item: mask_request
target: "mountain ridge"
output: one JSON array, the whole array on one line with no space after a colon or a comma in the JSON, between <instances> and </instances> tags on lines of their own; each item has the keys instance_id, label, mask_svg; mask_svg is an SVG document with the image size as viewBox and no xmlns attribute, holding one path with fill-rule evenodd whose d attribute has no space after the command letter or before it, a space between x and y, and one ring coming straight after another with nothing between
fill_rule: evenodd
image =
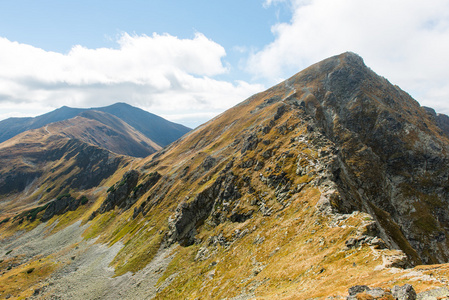
<instances>
[{"instance_id":1,"label":"mountain ridge","mask_svg":"<svg viewBox=\"0 0 449 300\"><path fill-rule=\"evenodd\" d=\"M434 118L405 92L365 66L362 58L352 53L343 53L313 65L279 84L253 96L206 123L149 157L128 161L94 190L79 192L91 198L89 202L66 214L53 216L49 222L58 222L59 230L72 230L79 223L83 224L83 240L52 255L66 260L61 272L48 273L39 281L30 281L29 286L39 290L39 297L73 295L106 299L119 296L128 299L230 298L239 299L345 299L350 287L366 285L385 289L411 282L418 293L447 284L449 279L448 250L449 140ZM91 254L99 244L104 246L105 257L111 257L104 264L114 269L114 274L87 278L77 276L77 270L99 271L97 257ZM34 260L36 272L47 268L48 255L41 261ZM17 217L1 223L0 229L17 227ZM25 275L28 265L19 263L7 276L15 272ZM65 283L75 279L80 291L69 291ZM21 296L32 292L17 291L13 284L8 289ZM37 211L35 223L42 219L47 211ZM20 255L19 249L7 244L1 249L16 251ZM8 263L18 263L18 258L7 256ZM95 246L88 246L91 239L96 241ZM168 259L161 264L162 255ZM418 266L422 263L436 265Z\"/></svg>"},{"instance_id":2,"label":"mountain ridge","mask_svg":"<svg viewBox=\"0 0 449 300\"><path fill-rule=\"evenodd\" d=\"M86 108L73 108L64 106L48 113L32 118L10 118L0 121L0 143L18 134L27 130L40 128L51 123L70 119L82 113L94 110L109 113L115 116L144 134L148 138L152 140L162 147L166 146L190 130L185 126L168 121L160 117L125 103L119 102L106 107ZM160 128L164 128L164 133L159 132Z\"/></svg>"}]
</instances>

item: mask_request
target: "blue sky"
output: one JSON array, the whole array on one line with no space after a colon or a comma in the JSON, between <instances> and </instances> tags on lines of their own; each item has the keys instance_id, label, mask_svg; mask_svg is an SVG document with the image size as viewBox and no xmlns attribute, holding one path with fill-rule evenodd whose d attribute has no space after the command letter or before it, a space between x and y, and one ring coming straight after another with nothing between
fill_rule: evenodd
<instances>
[{"instance_id":1,"label":"blue sky","mask_svg":"<svg viewBox=\"0 0 449 300\"><path fill-rule=\"evenodd\" d=\"M363 0L312 0L150 1L62 1L0 0L0 119L15 116L31 116L47 112L63 105L75 107L91 107L108 105L121 100L193 128L250 96L290 76L311 64L327 57L346 51L352 51L361 55L372 69L410 93L422 104L433 107L440 112L449 114L449 0L414 1L394 0L367 1Z\"/></svg>"},{"instance_id":2,"label":"blue sky","mask_svg":"<svg viewBox=\"0 0 449 300\"><path fill-rule=\"evenodd\" d=\"M73 45L80 44L89 48L108 47L114 47L114 40L117 35L123 32L140 35L145 34L150 35L154 32L161 34L166 33L182 38L192 38L195 32L200 32L228 49L238 45L247 46L262 47L274 39L269 28L280 21L287 21L290 13L285 5L265 5L259 0L244 0L212 1L208 0L140 1L56 1L13 0L15 1L0 1L0 36L48 50L60 52L68 52Z\"/></svg>"}]
</instances>

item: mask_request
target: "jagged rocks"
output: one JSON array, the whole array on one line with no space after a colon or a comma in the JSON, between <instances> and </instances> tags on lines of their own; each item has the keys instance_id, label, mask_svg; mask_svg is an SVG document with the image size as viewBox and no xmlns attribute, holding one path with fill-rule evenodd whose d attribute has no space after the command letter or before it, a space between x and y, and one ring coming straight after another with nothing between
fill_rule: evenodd
<instances>
[{"instance_id":1,"label":"jagged rocks","mask_svg":"<svg viewBox=\"0 0 449 300\"><path fill-rule=\"evenodd\" d=\"M241 149L241 152L242 154L248 151L254 150L257 146L260 141L260 139L254 134L250 134L245 140Z\"/></svg>"},{"instance_id":2,"label":"jagged rocks","mask_svg":"<svg viewBox=\"0 0 449 300\"><path fill-rule=\"evenodd\" d=\"M30 221L35 221L40 215L40 220L44 222L47 221L56 215L61 215L69 211L75 211L79 206L84 205L89 201L86 196L82 196L77 199L73 198L70 194L63 194L56 199L42 206L36 207L30 210L27 210L18 215L13 218L13 222L18 219L20 224L26 219ZM1 221L4 222L8 222L10 218L7 218Z\"/></svg>"},{"instance_id":3,"label":"jagged rocks","mask_svg":"<svg viewBox=\"0 0 449 300\"><path fill-rule=\"evenodd\" d=\"M352 54L342 56L337 60L330 59L319 66L328 73L323 84L317 82L320 88L313 91L313 99L304 106L306 112L313 120L311 126L316 128L312 133L318 130L339 147L331 178L335 183L342 200L336 208L344 214L357 210L373 214L384 232L384 240L390 247L403 249L415 262L421 261L428 263L447 262L449 255L449 245L447 241L447 212L442 214L442 207L447 207L448 189L442 188L446 186L449 173L447 166L448 143L435 132L441 132L441 126L435 119L435 113L431 112L433 123L428 114L408 95L378 76L366 67L360 57ZM309 165L301 162L298 169L298 174L306 173Z\"/></svg>"},{"instance_id":4,"label":"jagged rocks","mask_svg":"<svg viewBox=\"0 0 449 300\"><path fill-rule=\"evenodd\" d=\"M348 291L349 296L346 297L347 300L374 299L383 300L444 300L449 299L449 290L445 287L438 288L418 293L417 294L413 286L409 284L406 284L402 286L395 285L392 289L385 289L377 287L375 288L371 288L365 285L357 285L349 288Z\"/></svg>"},{"instance_id":5,"label":"jagged rocks","mask_svg":"<svg viewBox=\"0 0 449 300\"><path fill-rule=\"evenodd\" d=\"M365 291L371 289L368 286L364 285L355 285L357 286L350 287L348 290L349 296L356 296L357 294L365 292ZM349 298L347 299L349 300Z\"/></svg>"},{"instance_id":6,"label":"jagged rocks","mask_svg":"<svg viewBox=\"0 0 449 300\"><path fill-rule=\"evenodd\" d=\"M117 206L121 208L124 208L130 204L130 203L126 201L129 197L131 193L136 186L139 178L139 174L136 170L131 170L124 175L121 181L117 183L108 190L108 195L106 200L102 204L98 211L100 214L113 209Z\"/></svg>"},{"instance_id":7,"label":"jagged rocks","mask_svg":"<svg viewBox=\"0 0 449 300\"><path fill-rule=\"evenodd\" d=\"M365 244L371 246L373 246L378 249L383 249L387 248L386 244L379 238L378 237L374 237L366 236L362 235L354 238L349 238L345 243L347 249L356 248L361 246Z\"/></svg>"},{"instance_id":8,"label":"jagged rocks","mask_svg":"<svg viewBox=\"0 0 449 300\"><path fill-rule=\"evenodd\" d=\"M417 295L412 285L408 284L403 285L405 286L394 286L392 290L392 296L399 300L416 300Z\"/></svg>"},{"instance_id":9,"label":"jagged rocks","mask_svg":"<svg viewBox=\"0 0 449 300\"><path fill-rule=\"evenodd\" d=\"M403 285L405 286L394 286L392 290L379 288L371 288L365 285L357 285L352 287L348 289L348 293L347 300L371 299L394 300L414 300L419 299L412 285L408 284Z\"/></svg>"},{"instance_id":10,"label":"jagged rocks","mask_svg":"<svg viewBox=\"0 0 449 300\"><path fill-rule=\"evenodd\" d=\"M102 214L117 207L123 210L127 210L147 191L157 183L162 176L156 172L151 173L146 176L141 184L137 185L140 174L136 170L132 170L125 173L121 181L118 182L108 190L108 195L106 200L102 204L100 208L91 215L90 219L93 219L98 213ZM141 206L136 210L134 212L134 218L145 208Z\"/></svg>"},{"instance_id":11,"label":"jagged rocks","mask_svg":"<svg viewBox=\"0 0 449 300\"><path fill-rule=\"evenodd\" d=\"M54 216L63 214L69 211L75 211L79 206L87 203L88 201L87 197L83 196L77 199L70 196L70 194L64 194L55 200L48 203L44 212L41 218L41 221L46 221L50 219Z\"/></svg>"},{"instance_id":12,"label":"jagged rocks","mask_svg":"<svg viewBox=\"0 0 449 300\"><path fill-rule=\"evenodd\" d=\"M364 224L357 231L357 236L350 237L345 243L346 249L356 248L365 245L371 246L377 249L384 249L388 248L386 243L379 237L379 230L377 224L373 221L364 222Z\"/></svg>"},{"instance_id":13,"label":"jagged rocks","mask_svg":"<svg viewBox=\"0 0 449 300\"><path fill-rule=\"evenodd\" d=\"M179 204L174 215L169 218L169 232L167 236L166 241L170 244L177 241L184 245L189 245L193 243L196 232L196 228L204 222L210 216L210 221L212 225L217 225L228 219L238 222L246 219L250 217L252 213L242 213L237 211L231 210L231 203L240 198L241 194L236 184L238 178L231 172L226 172L230 167L228 164L213 184L197 195L192 200L187 198Z\"/></svg>"},{"instance_id":14,"label":"jagged rocks","mask_svg":"<svg viewBox=\"0 0 449 300\"><path fill-rule=\"evenodd\" d=\"M213 168L216 164L217 160L211 156L207 156L204 160L201 165L201 167L204 171L208 171Z\"/></svg>"}]
</instances>

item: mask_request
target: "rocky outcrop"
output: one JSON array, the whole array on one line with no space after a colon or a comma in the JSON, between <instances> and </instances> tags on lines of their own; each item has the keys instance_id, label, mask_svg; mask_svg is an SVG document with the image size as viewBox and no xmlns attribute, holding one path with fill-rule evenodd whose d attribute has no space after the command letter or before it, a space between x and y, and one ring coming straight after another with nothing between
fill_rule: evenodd
<instances>
[{"instance_id":1,"label":"rocky outcrop","mask_svg":"<svg viewBox=\"0 0 449 300\"><path fill-rule=\"evenodd\" d=\"M377 288L372 288L372 289L365 285L359 285L351 287L348 291L349 295L346 299L348 300L367 299L385 299L408 300L417 300L417 295L412 285L408 284L403 285L405 286L394 286L391 290L387 289Z\"/></svg>"},{"instance_id":2,"label":"rocky outcrop","mask_svg":"<svg viewBox=\"0 0 449 300\"><path fill-rule=\"evenodd\" d=\"M97 214L101 214L114 209L117 207L121 210L128 210L139 198L156 184L162 176L159 173L155 172L148 174L143 178L141 183L137 184L141 175L137 170L132 170L127 172L126 172L121 180L108 189L108 195L106 199L102 204L98 210L91 215L90 219L93 219ZM139 209L135 208L134 213L134 218L142 211L143 205Z\"/></svg>"},{"instance_id":3,"label":"rocky outcrop","mask_svg":"<svg viewBox=\"0 0 449 300\"><path fill-rule=\"evenodd\" d=\"M216 226L227 219L230 203L242 197L236 184L237 177L229 171L233 163L229 163L220 173L220 175L210 186L199 193L192 199L185 198L178 206L174 215L168 219L169 231L166 237L166 243L170 245L175 242L179 242L183 245L189 245L194 244L197 227L201 225L211 215L210 222ZM228 217L232 220L238 221L246 217L235 212Z\"/></svg>"},{"instance_id":4,"label":"rocky outcrop","mask_svg":"<svg viewBox=\"0 0 449 300\"><path fill-rule=\"evenodd\" d=\"M88 203L87 197L83 196L77 199L73 198L70 194L66 194L59 197L55 200L47 204L44 212L41 218L42 221L46 221L50 219L56 215L61 215L69 211L75 211L80 205L84 205Z\"/></svg>"},{"instance_id":5,"label":"rocky outcrop","mask_svg":"<svg viewBox=\"0 0 449 300\"><path fill-rule=\"evenodd\" d=\"M124 209L131 206L133 201L132 201L130 196L137 184L139 178L139 174L136 170L131 170L124 175L121 181L118 182L108 189L108 195L106 199L102 204L97 213L104 213L117 207Z\"/></svg>"},{"instance_id":6,"label":"rocky outcrop","mask_svg":"<svg viewBox=\"0 0 449 300\"><path fill-rule=\"evenodd\" d=\"M436 124L441 130L441 133L449 137L449 116L448 116L444 114L437 114L435 110L432 108L423 106L422 108L425 110L430 117Z\"/></svg>"},{"instance_id":7,"label":"rocky outcrop","mask_svg":"<svg viewBox=\"0 0 449 300\"><path fill-rule=\"evenodd\" d=\"M449 116L448 116L444 114L438 114L437 117L437 123L438 125L449 138Z\"/></svg>"},{"instance_id":8,"label":"rocky outcrop","mask_svg":"<svg viewBox=\"0 0 449 300\"><path fill-rule=\"evenodd\" d=\"M86 196L82 196L76 199L69 194L63 194L58 197L50 202L44 205L36 207L30 210L27 210L18 215L13 218L13 221L17 221L21 224L24 220L33 221L39 219L44 222L48 221L54 216L61 215L69 211L75 211L82 205L88 204L89 200Z\"/></svg>"},{"instance_id":9,"label":"rocky outcrop","mask_svg":"<svg viewBox=\"0 0 449 300\"><path fill-rule=\"evenodd\" d=\"M105 179L111 176L117 169L121 161L121 157L113 155L109 151L74 140L69 140L65 146L61 149L56 150L48 154L48 157L55 156L53 160L56 160L58 156L62 156L64 159L69 160L73 158L74 162L71 168L65 171L67 173L72 171L76 168L80 171L72 177L65 183L73 188L82 189L88 189L97 186Z\"/></svg>"},{"instance_id":10,"label":"rocky outcrop","mask_svg":"<svg viewBox=\"0 0 449 300\"><path fill-rule=\"evenodd\" d=\"M347 300L368 299L384 299L407 300L426 300L449 299L449 291L446 287L433 289L420 293L416 293L414 287L410 284L406 284L402 286L396 285L392 289L375 288L371 288L365 285L358 285L348 288L348 294L349 294L346 298Z\"/></svg>"},{"instance_id":11,"label":"rocky outcrop","mask_svg":"<svg viewBox=\"0 0 449 300\"><path fill-rule=\"evenodd\" d=\"M21 192L25 190L27 186L28 186L34 181L42 175L42 171L34 170L26 167L21 169L15 169L3 174L0 178L0 195L7 195L13 193Z\"/></svg>"}]
</instances>

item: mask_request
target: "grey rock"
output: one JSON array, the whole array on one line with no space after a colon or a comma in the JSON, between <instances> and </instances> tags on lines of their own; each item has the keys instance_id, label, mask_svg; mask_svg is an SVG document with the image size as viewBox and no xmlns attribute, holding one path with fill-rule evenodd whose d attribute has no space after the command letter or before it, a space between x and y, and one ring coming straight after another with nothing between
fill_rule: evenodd
<instances>
[{"instance_id":1,"label":"grey rock","mask_svg":"<svg viewBox=\"0 0 449 300\"><path fill-rule=\"evenodd\" d=\"M380 298L386 295L386 292L381 288L375 288L373 289L367 290L366 293L371 296L375 298Z\"/></svg>"},{"instance_id":2,"label":"grey rock","mask_svg":"<svg viewBox=\"0 0 449 300\"><path fill-rule=\"evenodd\" d=\"M441 287L441 288L434 289L419 293L416 299L419 300L435 300L442 299L442 297L446 297L449 298L449 289L445 287Z\"/></svg>"},{"instance_id":3,"label":"grey rock","mask_svg":"<svg viewBox=\"0 0 449 300\"><path fill-rule=\"evenodd\" d=\"M398 300L415 300L417 299L417 295L412 285L408 284L406 284L402 286L394 286L392 290L392 295Z\"/></svg>"},{"instance_id":4,"label":"grey rock","mask_svg":"<svg viewBox=\"0 0 449 300\"><path fill-rule=\"evenodd\" d=\"M437 114L436 121L439 128L442 129L445 134L449 137L449 116L448 116L444 114Z\"/></svg>"},{"instance_id":5,"label":"grey rock","mask_svg":"<svg viewBox=\"0 0 449 300\"><path fill-rule=\"evenodd\" d=\"M255 134L251 134L246 138L242 147L241 152L242 154L248 151L254 150L257 146L260 141L260 140Z\"/></svg>"},{"instance_id":6,"label":"grey rock","mask_svg":"<svg viewBox=\"0 0 449 300\"><path fill-rule=\"evenodd\" d=\"M207 156L202 163L200 167L204 169L204 171L207 171L214 167L216 164L216 159L210 156Z\"/></svg>"},{"instance_id":7,"label":"grey rock","mask_svg":"<svg viewBox=\"0 0 449 300\"><path fill-rule=\"evenodd\" d=\"M364 285L355 285L357 286L353 286L348 289L348 292L350 296L354 296L367 290L371 290L370 289L368 286Z\"/></svg>"}]
</instances>

